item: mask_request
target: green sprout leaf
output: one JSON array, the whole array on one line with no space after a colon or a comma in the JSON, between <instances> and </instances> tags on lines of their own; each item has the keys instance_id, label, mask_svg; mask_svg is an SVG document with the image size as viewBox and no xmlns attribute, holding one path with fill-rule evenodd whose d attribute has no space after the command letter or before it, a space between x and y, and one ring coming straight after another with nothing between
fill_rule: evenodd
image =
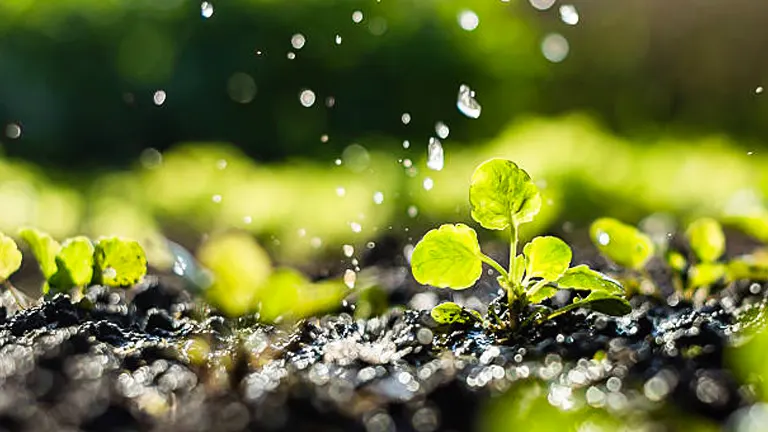
<instances>
[{"instance_id":1,"label":"green sprout leaf","mask_svg":"<svg viewBox=\"0 0 768 432\"><path fill-rule=\"evenodd\" d=\"M81 287L85 286L91 282L93 275L94 254L95 248L89 239L85 237L80 236L66 240L62 245L60 250L55 259L57 268L57 272L49 278L49 285L59 291L65 291L74 287Z\"/></svg>"},{"instance_id":2,"label":"green sprout leaf","mask_svg":"<svg viewBox=\"0 0 768 432\"><path fill-rule=\"evenodd\" d=\"M631 306L627 300L622 297L615 296L603 291L592 291L586 298L577 302L580 307L586 308L609 315L616 316L620 316L625 315L631 312Z\"/></svg>"},{"instance_id":3,"label":"green sprout leaf","mask_svg":"<svg viewBox=\"0 0 768 432\"><path fill-rule=\"evenodd\" d=\"M686 231L686 235L689 241L691 248L702 263L707 263L716 261L725 252L725 237L720 223L713 219L709 218L701 218L691 223Z\"/></svg>"},{"instance_id":4,"label":"green sprout leaf","mask_svg":"<svg viewBox=\"0 0 768 432\"><path fill-rule=\"evenodd\" d=\"M513 280L519 283L523 280L525 270L526 266L526 259L524 255L520 254L515 257L516 263L515 268L516 274L510 276Z\"/></svg>"},{"instance_id":5,"label":"green sprout leaf","mask_svg":"<svg viewBox=\"0 0 768 432\"><path fill-rule=\"evenodd\" d=\"M616 263L631 269L641 270L654 253L654 247L650 238L634 227L610 218L602 218L594 221L590 228L590 234L593 242L603 254Z\"/></svg>"},{"instance_id":6,"label":"green sprout leaf","mask_svg":"<svg viewBox=\"0 0 768 432\"><path fill-rule=\"evenodd\" d=\"M0 232L0 282L4 282L14 273L20 268L22 261L22 255L13 239Z\"/></svg>"},{"instance_id":7,"label":"green sprout leaf","mask_svg":"<svg viewBox=\"0 0 768 432\"><path fill-rule=\"evenodd\" d=\"M572 252L569 246L559 238L550 236L546 236L535 238L524 247L524 252L526 263L526 268L525 272L528 278L541 278L547 281L553 281L558 279L565 273L569 266L572 258Z\"/></svg>"},{"instance_id":8,"label":"green sprout leaf","mask_svg":"<svg viewBox=\"0 0 768 432\"><path fill-rule=\"evenodd\" d=\"M689 285L693 287L700 287L709 286L715 283L722 278L726 276L727 272L727 267L723 264L717 263L703 262L699 264L691 266L688 273L689 279Z\"/></svg>"},{"instance_id":9,"label":"green sprout leaf","mask_svg":"<svg viewBox=\"0 0 768 432\"><path fill-rule=\"evenodd\" d=\"M482 318L477 311L467 309L453 302L445 302L433 308L430 313L431 317L439 324L449 325L452 324L466 324L477 321L482 321Z\"/></svg>"},{"instance_id":10,"label":"green sprout leaf","mask_svg":"<svg viewBox=\"0 0 768 432\"><path fill-rule=\"evenodd\" d=\"M258 290L258 298L261 305L260 312L260 317L263 322L291 321L307 317L330 310L339 306L341 301L351 291L339 281L326 281L313 284L298 271L288 268L282 268L274 271L267 280Z\"/></svg>"},{"instance_id":11,"label":"green sprout leaf","mask_svg":"<svg viewBox=\"0 0 768 432\"><path fill-rule=\"evenodd\" d=\"M687 261L684 256L680 253L676 251L671 250L667 252L666 257L667 262L670 268L678 272L682 272L687 266Z\"/></svg>"},{"instance_id":12,"label":"green sprout leaf","mask_svg":"<svg viewBox=\"0 0 768 432\"><path fill-rule=\"evenodd\" d=\"M548 284L543 286L533 293L528 296L529 303L535 304L539 303L546 299L553 297L557 293L559 289L558 287L553 285Z\"/></svg>"},{"instance_id":13,"label":"green sprout leaf","mask_svg":"<svg viewBox=\"0 0 768 432\"><path fill-rule=\"evenodd\" d=\"M436 229L430 230L414 248L411 260L412 272L415 278L419 283L443 288L462 289L471 287L481 276L482 268L481 253L476 233L473 229L463 224L445 224Z\"/></svg>"},{"instance_id":14,"label":"green sprout leaf","mask_svg":"<svg viewBox=\"0 0 768 432\"><path fill-rule=\"evenodd\" d=\"M471 216L486 229L503 230L510 226L518 226L523 223L530 222L539 211L541 206L541 198L540 193L528 174L511 161L500 159L491 159L478 167L474 172L471 179L470 192Z\"/></svg>"},{"instance_id":15,"label":"green sprout leaf","mask_svg":"<svg viewBox=\"0 0 768 432\"><path fill-rule=\"evenodd\" d=\"M94 263L95 279L101 284L114 287L127 287L138 283L147 272L147 262L144 251L137 241L117 237L101 238L95 246Z\"/></svg>"},{"instance_id":16,"label":"green sprout leaf","mask_svg":"<svg viewBox=\"0 0 768 432\"><path fill-rule=\"evenodd\" d=\"M20 237L28 244L40 267L42 273L46 280L51 278L57 272L56 257L62 246L48 234L33 228L24 228L19 230Z\"/></svg>"},{"instance_id":17,"label":"green sprout leaf","mask_svg":"<svg viewBox=\"0 0 768 432\"><path fill-rule=\"evenodd\" d=\"M620 295L624 293L623 288L616 282L610 279L606 276L598 272L591 269L585 265L581 265L568 269L565 273L557 282L558 286L563 289L571 289L593 291L599 291L613 295Z\"/></svg>"}]
</instances>

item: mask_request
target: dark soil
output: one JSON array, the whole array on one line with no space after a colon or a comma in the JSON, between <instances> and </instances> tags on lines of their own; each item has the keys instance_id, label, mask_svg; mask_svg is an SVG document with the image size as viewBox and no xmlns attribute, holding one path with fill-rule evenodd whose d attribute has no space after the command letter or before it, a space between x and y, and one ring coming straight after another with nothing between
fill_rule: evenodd
<instances>
[{"instance_id":1,"label":"dark soil","mask_svg":"<svg viewBox=\"0 0 768 432\"><path fill-rule=\"evenodd\" d=\"M346 312L306 321L287 329L258 324L252 319L228 320L193 302L187 293L153 279L129 292L90 287L84 300L75 304L62 294L35 307L12 314L0 308L0 430L64 431L157 430L203 431L274 430L299 431L397 431L475 430L488 398L532 379L547 383L549 403L558 407L586 403L620 416L660 417L671 406L681 413L703 417L721 424L737 409L751 403L750 397L726 366L723 352L739 332L766 321L766 285L740 283L698 310L680 301L673 306L656 298L635 296L632 315L615 319L598 313L575 312L503 343L476 327L440 334L426 312L396 309L372 319L356 319Z\"/></svg>"}]
</instances>

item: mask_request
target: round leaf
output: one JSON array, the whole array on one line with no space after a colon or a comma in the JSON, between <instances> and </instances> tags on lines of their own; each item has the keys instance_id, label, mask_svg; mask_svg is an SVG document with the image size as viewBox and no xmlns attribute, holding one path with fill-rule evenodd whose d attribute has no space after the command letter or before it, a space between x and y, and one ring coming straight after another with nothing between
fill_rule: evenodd
<instances>
[{"instance_id":1,"label":"round leaf","mask_svg":"<svg viewBox=\"0 0 768 432\"><path fill-rule=\"evenodd\" d=\"M49 279L57 272L56 257L62 246L48 234L33 228L24 228L19 231L19 236L28 244L40 267L41 271L46 279Z\"/></svg>"},{"instance_id":2,"label":"round leaf","mask_svg":"<svg viewBox=\"0 0 768 432\"><path fill-rule=\"evenodd\" d=\"M431 317L439 324L466 324L475 321L481 320L476 311L468 310L457 304L452 302L445 302L433 308L430 313Z\"/></svg>"},{"instance_id":3,"label":"round leaf","mask_svg":"<svg viewBox=\"0 0 768 432\"><path fill-rule=\"evenodd\" d=\"M13 239L1 233L0 234L0 282L6 281L8 278L20 268L22 260L22 255Z\"/></svg>"},{"instance_id":4,"label":"round leaf","mask_svg":"<svg viewBox=\"0 0 768 432\"><path fill-rule=\"evenodd\" d=\"M565 273L557 282L558 286L563 289L572 289L604 292L609 294L620 295L624 293L623 288L616 282L610 279L606 276L598 272L591 269L585 265L580 265L569 269Z\"/></svg>"},{"instance_id":5,"label":"round leaf","mask_svg":"<svg viewBox=\"0 0 768 432\"><path fill-rule=\"evenodd\" d=\"M691 266L688 274L689 280L689 284L694 287L698 287L709 286L715 283L722 278L726 276L728 269L725 264L704 262L699 264Z\"/></svg>"},{"instance_id":6,"label":"round leaf","mask_svg":"<svg viewBox=\"0 0 768 432\"><path fill-rule=\"evenodd\" d=\"M653 255L654 247L650 238L632 226L610 218L602 218L594 221L590 228L591 239L602 253L617 264L636 270L642 269L647 262Z\"/></svg>"},{"instance_id":7,"label":"round leaf","mask_svg":"<svg viewBox=\"0 0 768 432\"><path fill-rule=\"evenodd\" d=\"M96 245L94 259L96 278L102 284L115 287L127 287L138 283L147 272L147 262L144 251L136 241L114 237L100 239Z\"/></svg>"},{"instance_id":8,"label":"round leaf","mask_svg":"<svg viewBox=\"0 0 768 432\"><path fill-rule=\"evenodd\" d=\"M561 277L569 267L572 257L572 252L570 247L563 241L556 237L546 236L544 237L537 237L524 246L524 253L526 261L526 274L528 278L541 278L548 281L554 281Z\"/></svg>"},{"instance_id":9,"label":"round leaf","mask_svg":"<svg viewBox=\"0 0 768 432\"><path fill-rule=\"evenodd\" d=\"M713 219L709 218L701 218L690 224L686 232L691 248L699 259L703 262L714 262L725 252L725 237L720 223Z\"/></svg>"},{"instance_id":10,"label":"round leaf","mask_svg":"<svg viewBox=\"0 0 768 432\"><path fill-rule=\"evenodd\" d=\"M471 212L472 218L482 225L485 229L503 230L512 225L517 226L526 222L530 222L539 211L541 204L540 193L528 174L511 161L500 159L492 159L478 166L471 178L470 194Z\"/></svg>"},{"instance_id":11,"label":"round leaf","mask_svg":"<svg viewBox=\"0 0 768 432\"><path fill-rule=\"evenodd\" d=\"M445 224L426 233L420 242L415 246L411 259L411 264L414 277L419 283L443 288L462 289L470 287L478 280L482 272L481 253L476 233L473 229L463 224Z\"/></svg>"},{"instance_id":12,"label":"round leaf","mask_svg":"<svg viewBox=\"0 0 768 432\"><path fill-rule=\"evenodd\" d=\"M55 258L57 267L57 271L49 280L52 286L65 290L73 287L84 286L88 285L91 281L93 276L94 246L88 238L80 236L66 240L62 245L61 249Z\"/></svg>"}]
</instances>

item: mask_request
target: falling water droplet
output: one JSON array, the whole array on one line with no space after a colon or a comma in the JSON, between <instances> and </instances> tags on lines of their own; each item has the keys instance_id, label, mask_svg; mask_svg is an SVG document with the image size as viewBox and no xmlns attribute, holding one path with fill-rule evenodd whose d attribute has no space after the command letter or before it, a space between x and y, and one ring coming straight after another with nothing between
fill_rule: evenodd
<instances>
[{"instance_id":1,"label":"falling water droplet","mask_svg":"<svg viewBox=\"0 0 768 432\"><path fill-rule=\"evenodd\" d=\"M348 258L352 257L354 253L354 248L352 245L346 244L342 247L343 254Z\"/></svg>"},{"instance_id":2,"label":"falling water droplet","mask_svg":"<svg viewBox=\"0 0 768 432\"><path fill-rule=\"evenodd\" d=\"M226 160L225 159L221 159L217 161L216 164L217 169L222 170L226 169L228 164Z\"/></svg>"},{"instance_id":3,"label":"falling water droplet","mask_svg":"<svg viewBox=\"0 0 768 432\"><path fill-rule=\"evenodd\" d=\"M414 218L418 215L418 208L414 205L410 205L407 210L407 213L409 217Z\"/></svg>"},{"instance_id":4,"label":"falling water droplet","mask_svg":"<svg viewBox=\"0 0 768 432\"><path fill-rule=\"evenodd\" d=\"M354 23L358 23L362 22L363 18L363 14L362 11L357 10L355 11L354 11L352 15L352 19Z\"/></svg>"},{"instance_id":5,"label":"falling water droplet","mask_svg":"<svg viewBox=\"0 0 768 432\"><path fill-rule=\"evenodd\" d=\"M435 131L439 138L441 139L445 139L449 136L450 130L448 126L443 122L442 121L438 121L435 125Z\"/></svg>"},{"instance_id":6,"label":"falling water droplet","mask_svg":"<svg viewBox=\"0 0 768 432\"><path fill-rule=\"evenodd\" d=\"M295 59L296 55L294 52L291 52L289 51L286 56L287 56L288 59L291 60Z\"/></svg>"},{"instance_id":7,"label":"falling water droplet","mask_svg":"<svg viewBox=\"0 0 768 432\"><path fill-rule=\"evenodd\" d=\"M337 196L342 197L344 197L346 193L346 192L345 188L341 187L338 187L337 186L336 191Z\"/></svg>"},{"instance_id":8,"label":"falling water droplet","mask_svg":"<svg viewBox=\"0 0 768 432\"><path fill-rule=\"evenodd\" d=\"M474 12L470 10L464 10L459 13L458 17L458 21L461 28L466 31L473 31L478 27L479 23L479 19L478 15Z\"/></svg>"},{"instance_id":9,"label":"falling water droplet","mask_svg":"<svg viewBox=\"0 0 768 432\"><path fill-rule=\"evenodd\" d=\"M475 99L475 93L469 86L462 84L459 89L457 100L457 107L461 113L470 118L477 119L481 113L481 106Z\"/></svg>"},{"instance_id":10,"label":"falling water droplet","mask_svg":"<svg viewBox=\"0 0 768 432\"><path fill-rule=\"evenodd\" d=\"M306 39L303 34L299 33L292 35L291 42L291 44L293 48L297 50L302 49L306 42Z\"/></svg>"},{"instance_id":11,"label":"falling water droplet","mask_svg":"<svg viewBox=\"0 0 768 432\"><path fill-rule=\"evenodd\" d=\"M536 9L541 10L546 10L553 6L555 2L555 0L529 0L530 4Z\"/></svg>"},{"instance_id":12,"label":"falling water droplet","mask_svg":"<svg viewBox=\"0 0 768 432\"><path fill-rule=\"evenodd\" d=\"M551 62L556 63L562 62L568 55L569 51L569 45L567 39L561 35L556 33L551 33L546 35L542 42L541 47L542 52L545 58Z\"/></svg>"},{"instance_id":13,"label":"falling water droplet","mask_svg":"<svg viewBox=\"0 0 768 432\"><path fill-rule=\"evenodd\" d=\"M411 119L411 115L408 113L403 113L401 117L401 120L404 125L408 125L410 123Z\"/></svg>"},{"instance_id":14,"label":"falling water droplet","mask_svg":"<svg viewBox=\"0 0 768 432\"><path fill-rule=\"evenodd\" d=\"M427 167L432 170L439 171L443 169L444 165L444 151L441 143L439 139L432 137L429 142L428 147L428 152Z\"/></svg>"},{"instance_id":15,"label":"falling water droplet","mask_svg":"<svg viewBox=\"0 0 768 432\"><path fill-rule=\"evenodd\" d=\"M759 94L763 93L764 89L763 86L757 86L755 90L755 94Z\"/></svg>"},{"instance_id":16,"label":"falling water droplet","mask_svg":"<svg viewBox=\"0 0 768 432\"><path fill-rule=\"evenodd\" d=\"M153 101L155 105L159 106L163 105L166 100L167 94L166 96L166 92L162 90L157 90L153 95Z\"/></svg>"},{"instance_id":17,"label":"falling water droplet","mask_svg":"<svg viewBox=\"0 0 768 432\"><path fill-rule=\"evenodd\" d=\"M321 134L320 141L323 143L327 143L329 140L329 136L327 134L323 134L322 136Z\"/></svg>"},{"instance_id":18,"label":"falling water droplet","mask_svg":"<svg viewBox=\"0 0 768 432\"><path fill-rule=\"evenodd\" d=\"M350 225L351 230L356 233L360 233L362 230L362 225L356 222L351 222Z\"/></svg>"},{"instance_id":19,"label":"falling water droplet","mask_svg":"<svg viewBox=\"0 0 768 432\"><path fill-rule=\"evenodd\" d=\"M116 277L117 275L117 270L111 267L106 267L102 272L102 276L106 279L112 279Z\"/></svg>"},{"instance_id":20,"label":"falling water droplet","mask_svg":"<svg viewBox=\"0 0 768 432\"><path fill-rule=\"evenodd\" d=\"M318 237L313 237L310 241L310 246L316 249L319 249L322 245L322 239Z\"/></svg>"},{"instance_id":21,"label":"falling water droplet","mask_svg":"<svg viewBox=\"0 0 768 432\"><path fill-rule=\"evenodd\" d=\"M373 198L374 203L378 205L383 203L384 199L384 196L382 192L377 191L377 192L374 193Z\"/></svg>"},{"instance_id":22,"label":"falling water droplet","mask_svg":"<svg viewBox=\"0 0 768 432\"><path fill-rule=\"evenodd\" d=\"M569 4L565 4L560 6L559 11L561 19L564 23L570 25L574 25L578 24L580 18L578 12L574 6Z\"/></svg>"},{"instance_id":23,"label":"falling water droplet","mask_svg":"<svg viewBox=\"0 0 768 432\"><path fill-rule=\"evenodd\" d=\"M301 104L305 107L311 107L315 102L316 98L315 94L312 90L306 89L301 92L299 97L300 101Z\"/></svg>"},{"instance_id":24,"label":"falling water droplet","mask_svg":"<svg viewBox=\"0 0 768 432\"><path fill-rule=\"evenodd\" d=\"M342 38L341 36L337 34L335 37L335 42L338 46L339 45L342 43Z\"/></svg>"},{"instance_id":25,"label":"falling water droplet","mask_svg":"<svg viewBox=\"0 0 768 432\"><path fill-rule=\"evenodd\" d=\"M212 3L206 1L201 3L201 16L206 19L211 17L212 16L214 12L214 8Z\"/></svg>"},{"instance_id":26,"label":"falling water droplet","mask_svg":"<svg viewBox=\"0 0 768 432\"><path fill-rule=\"evenodd\" d=\"M346 269L343 278L344 283L348 288L352 289L354 288L356 281L356 274L353 270L349 269Z\"/></svg>"},{"instance_id":27,"label":"falling water droplet","mask_svg":"<svg viewBox=\"0 0 768 432\"><path fill-rule=\"evenodd\" d=\"M432 189L434 185L434 181L429 177L426 177L423 182L423 188L428 191Z\"/></svg>"},{"instance_id":28,"label":"falling water droplet","mask_svg":"<svg viewBox=\"0 0 768 432\"><path fill-rule=\"evenodd\" d=\"M610 237L608 233L601 231L599 233L598 231L597 239L599 244L605 246L609 244L610 242Z\"/></svg>"},{"instance_id":29,"label":"falling water droplet","mask_svg":"<svg viewBox=\"0 0 768 432\"><path fill-rule=\"evenodd\" d=\"M13 139L18 139L21 135L22 131L20 126L15 123L11 123L6 126L5 133L8 138Z\"/></svg>"},{"instance_id":30,"label":"falling water droplet","mask_svg":"<svg viewBox=\"0 0 768 432\"><path fill-rule=\"evenodd\" d=\"M408 149L410 147L410 143L409 140L404 140L402 145L404 149Z\"/></svg>"}]
</instances>

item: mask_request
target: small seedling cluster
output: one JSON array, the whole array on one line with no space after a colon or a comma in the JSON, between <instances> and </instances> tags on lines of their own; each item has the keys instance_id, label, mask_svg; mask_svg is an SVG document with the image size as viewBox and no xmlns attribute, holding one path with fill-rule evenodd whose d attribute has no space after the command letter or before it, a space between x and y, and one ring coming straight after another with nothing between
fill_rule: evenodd
<instances>
[{"instance_id":1,"label":"small seedling cluster","mask_svg":"<svg viewBox=\"0 0 768 432\"><path fill-rule=\"evenodd\" d=\"M507 295L506 320L489 308L489 319L483 319L479 313L465 309L452 302L440 304L432 310L431 315L440 324L478 322L485 326L513 330L529 324L541 322L577 308L586 308L613 315L624 315L631 310L620 284L584 265L571 267L572 251L564 241L552 236L536 237L523 247L523 254L518 254L519 229L522 224L532 221L541 208L541 197L538 189L526 172L510 160L492 159L480 165L472 175L469 194L472 218L487 230L509 230L510 257L507 269L481 251L475 230L464 224L446 224L427 232L414 249L411 259L412 271L415 279L422 284L459 290L473 286L482 274L482 263L487 264L498 272L498 281ZM561 289L575 290L576 295L572 303L558 309L552 309L540 303L554 296Z\"/></svg>"}]
</instances>

